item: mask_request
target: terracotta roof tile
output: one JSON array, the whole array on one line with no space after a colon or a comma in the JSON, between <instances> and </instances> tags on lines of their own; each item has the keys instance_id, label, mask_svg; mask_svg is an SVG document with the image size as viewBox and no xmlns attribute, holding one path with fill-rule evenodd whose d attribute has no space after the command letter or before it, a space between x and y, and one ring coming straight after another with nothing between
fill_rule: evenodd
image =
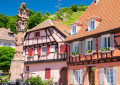
<instances>
[{"instance_id":1,"label":"terracotta roof tile","mask_svg":"<svg viewBox=\"0 0 120 85\"><path fill-rule=\"evenodd\" d=\"M94 2L90 5L86 11L76 20L76 22L81 21L83 25L81 28L81 29L77 34L72 36L68 36L65 41L67 41L74 40L74 39L83 37L88 36L94 34L95 34L106 31L114 29L120 27L120 7L119 3L120 5L120 0L100 0L98 4L96 6ZM91 17L95 16L101 19L102 20L98 26L97 26L95 30L91 31L87 32L89 31L85 31L88 29L88 19L93 18Z\"/></svg>"},{"instance_id":2,"label":"terracotta roof tile","mask_svg":"<svg viewBox=\"0 0 120 85\"><path fill-rule=\"evenodd\" d=\"M0 39L3 39L3 40L11 40L14 41L16 39L13 37L12 39L9 35L9 33L14 33L7 29L6 28L0 28ZM15 35L14 36L15 36Z\"/></svg>"},{"instance_id":3,"label":"terracotta roof tile","mask_svg":"<svg viewBox=\"0 0 120 85\"><path fill-rule=\"evenodd\" d=\"M60 31L67 36L68 36L70 35L68 34L63 30L65 30L69 33L70 33L70 27L56 21L54 21L49 19L47 20L33 28L26 32L31 32L37 30L42 29L53 26L55 27Z\"/></svg>"}]
</instances>

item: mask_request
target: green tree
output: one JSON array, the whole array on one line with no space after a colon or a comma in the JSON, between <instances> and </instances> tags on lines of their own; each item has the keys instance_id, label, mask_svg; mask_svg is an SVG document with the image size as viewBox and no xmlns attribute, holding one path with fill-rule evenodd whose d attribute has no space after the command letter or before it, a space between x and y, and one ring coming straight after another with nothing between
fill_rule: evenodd
<instances>
[{"instance_id":1,"label":"green tree","mask_svg":"<svg viewBox=\"0 0 120 85\"><path fill-rule=\"evenodd\" d=\"M29 14L30 12L29 17L35 14L35 11L31 10L29 10Z\"/></svg>"},{"instance_id":2,"label":"green tree","mask_svg":"<svg viewBox=\"0 0 120 85\"><path fill-rule=\"evenodd\" d=\"M84 5L84 3L83 3L79 6L83 7Z\"/></svg>"},{"instance_id":3,"label":"green tree","mask_svg":"<svg viewBox=\"0 0 120 85\"><path fill-rule=\"evenodd\" d=\"M4 71L8 71L10 69L10 65L12 58L13 60L14 54L15 49L11 47L0 47L0 69Z\"/></svg>"},{"instance_id":4,"label":"green tree","mask_svg":"<svg viewBox=\"0 0 120 85\"><path fill-rule=\"evenodd\" d=\"M37 13L29 17L28 22L27 29L30 29L36 26L42 22L44 21L44 16L43 18L42 12L37 12Z\"/></svg>"},{"instance_id":5,"label":"green tree","mask_svg":"<svg viewBox=\"0 0 120 85\"><path fill-rule=\"evenodd\" d=\"M6 28L8 21L8 16L4 15L6 14L0 13L0 26L1 28L4 27Z\"/></svg>"},{"instance_id":6,"label":"green tree","mask_svg":"<svg viewBox=\"0 0 120 85\"><path fill-rule=\"evenodd\" d=\"M72 3L71 8L73 11L73 12L77 12L78 8L77 4L73 4Z\"/></svg>"},{"instance_id":7,"label":"green tree","mask_svg":"<svg viewBox=\"0 0 120 85\"><path fill-rule=\"evenodd\" d=\"M44 18L45 20L49 18L48 17L51 15L47 10L44 15Z\"/></svg>"}]
</instances>

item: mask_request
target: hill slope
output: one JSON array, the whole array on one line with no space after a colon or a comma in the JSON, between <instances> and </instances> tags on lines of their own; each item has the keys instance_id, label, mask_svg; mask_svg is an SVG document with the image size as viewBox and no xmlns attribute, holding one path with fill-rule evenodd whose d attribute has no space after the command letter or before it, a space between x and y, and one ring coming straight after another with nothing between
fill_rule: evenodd
<instances>
[{"instance_id":1,"label":"hill slope","mask_svg":"<svg viewBox=\"0 0 120 85\"><path fill-rule=\"evenodd\" d=\"M71 7L66 7L59 10L52 15L51 15L47 10L43 16L42 12L38 12L36 13L32 10L30 10L30 13L28 21L27 29L30 29L41 23L46 20L49 19L56 21L56 20L60 20L60 22L66 25L68 25L73 22L77 20L84 12L88 7L89 6L84 6L84 4L80 4L82 5L80 7L75 4L71 5ZM11 31L15 33L17 33L16 26L16 22L17 18L16 14L15 16L8 16L2 13L0 15L0 28L4 27L8 29L9 27Z\"/></svg>"}]
</instances>

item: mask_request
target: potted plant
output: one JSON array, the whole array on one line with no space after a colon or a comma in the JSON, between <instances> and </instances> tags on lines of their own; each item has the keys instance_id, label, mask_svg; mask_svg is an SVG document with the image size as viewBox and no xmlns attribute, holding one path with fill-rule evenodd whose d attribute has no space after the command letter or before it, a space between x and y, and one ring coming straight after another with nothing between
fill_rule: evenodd
<instances>
[{"instance_id":1,"label":"potted plant","mask_svg":"<svg viewBox=\"0 0 120 85\"><path fill-rule=\"evenodd\" d=\"M107 48L105 47L100 50L105 51L109 51L110 49L110 47Z\"/></svg>"},{"instance_id":2,"label":"potted plant","mask_svg":"<svg viewBox=\"0 0 120 85\"><path fill-rule=\"evenodd\" d=\"M88 72L86 71L89 71L89 69L85 67L84 70L84 71Z\"/></svg>"},{"instance_id":3,"label":"potted plant","mask_svg":"<svg viewBox=\"0 0 120 85\"><path fill-rule=\"evenodd\" d=\"M91 68L93 72L94 71L96 70L96 67L93 67Z\"/></svg>"},{"instance_id":4,"label":"potted plant","mask_svg":"<svg viewBox=\"0 0 120 85\"><path fill-rule=\"evenodd\" d=\"M72 55L73 56L79 55L79 53L77 52L73 52Z\"/></svg>"},{"instance_id":5,"label":"potted plant","mask_svg":"<svg viewBox=\"0 0 120 85\"><path fill-rule=\"evenodd\" d=\"M93 50L89 50L84 52L87 54L93 52L91 51Z\"/></svg>"}]
</instances>

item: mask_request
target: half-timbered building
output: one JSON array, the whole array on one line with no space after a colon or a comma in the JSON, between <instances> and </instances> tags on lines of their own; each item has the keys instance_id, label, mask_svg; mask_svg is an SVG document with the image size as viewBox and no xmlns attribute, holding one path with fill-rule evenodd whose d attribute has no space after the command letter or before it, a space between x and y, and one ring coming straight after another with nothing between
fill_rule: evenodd
<instances>
[{"instance_id":1,"label":"half-timbered building","mask_svg":"<svg viewBox=\"0 0 120 85\"><path fill-rule=\"evenodd\" d=\"M88 8L74 23L70 24L71 28L71 36L68 36L65 41L69 45L67 46L68 50L67 62L68 66L68 85L120 85L120 39L120 1L118 0L94 0L94 1Z\"/></svg>"},{"instance_id":2,"label":"half-timbered building","mask_svg":"<svg viewBox=\"0 0 120 85\"><path fill-rule=\"evenodd\" d=\"M66 85L67 81L67 70L66 55L67 57L66 51L67 47L65 43L63 42L69 34L70 32L69 33L70 28L68 26L64 25L59 22L54 21L50 20L46 20L46 21L33 28L26 33L24 43L24 52L23 54L25 62L25 71L24 69L25 74L25 78L32 76L37 76L37 75L43 78L41 79L46 81L47 80L53 78L53 82L55 82L55 85Z\"/></svg>"}]
</instances>

